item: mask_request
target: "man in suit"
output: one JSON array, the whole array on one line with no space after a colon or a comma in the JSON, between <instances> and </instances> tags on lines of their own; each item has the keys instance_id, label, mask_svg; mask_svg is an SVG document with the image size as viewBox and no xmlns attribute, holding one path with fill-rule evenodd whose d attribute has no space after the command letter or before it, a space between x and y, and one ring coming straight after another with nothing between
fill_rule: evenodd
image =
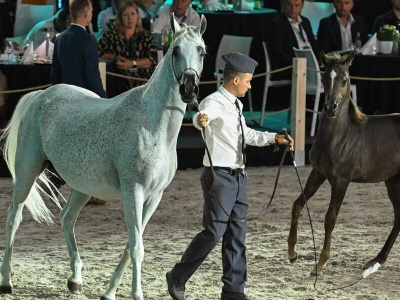
<instances>
[{"instance_id":1,"label":"man in suit","mask_svg":"<svg viewBox=\"0 0 400 300\"><path fill-rule=\"evenodd\" d=\"M293 49L293 47L301 49L311 47L315 55L318 57L319 51L317 43L313 34L310 21L305 16L299 16L304 5L304 0L283 0L282 5L283 13L271 19L270 23L267 29L267 46L271 64L271 70L273 70L292 65L292 61L295 56ZM271 80L291 79L292 75L291 69L285 71L275 73L271 75Z\"/></svg>"},{"instance_id":2,"label":"man in suit","mask_svg":"<svg viewBox=\"0 0 400 300\"><path fill-rule=\"evenodd\" d=\"M69 5L72 24L56 38L54 48L53 61L51 71L51 82L53 85L61 83L75 85L90 90L103 98L107 98L107 94L103 88L99 70L98 49L96 40L92 36L88 34L85 28L91 23L93 10L91 0L71 0ZM49 175L50 181L58 188L66 182L59 176L54 168L51 164L47 167L53 174ZM97 205L102 205L105 201L92 197L88 204Z\"/></svg>"},{"instance_id":3,"label":"man in suit","mask_svg":"<svg viewBox=\"0 0 400 300\"><path fill-rule=\"evenodd\" d=\"M379 31L379 28L386 24L389 25L394 25L400 32L400 0L391 0L392 4L393 4L392 8L393 9L388 12L384 14L380 15L375 18L374 23L372 29L372 33Z\"/></svg>"},{"instance_id":4,"label":"man in suit","mask_svg":"<svg viewBox=\"0 0 400 300\"><path fill-rule=\"evenodd\" d=\"M359 48L367 42L368 38L368 31L366 22L364 18L360 16L352 15L351 11L354 5L353 0L334 0L333 2L335 9L335 13L328 17L321 19L320 22L317 35L317 39L320 49L326 52L339 51L344 51L350 49L352 44L354 44L356 48Z\"/></svg>"},{"instance_id":5,"label":"man in suit","mask_svg":"<svg viewBox=\"0 0 400 300\"><path fill-rule=\"evenodd\" d=\"M71 19L72 23L68 28L57 37L54 47L53 61L51 71L51 84L57 84L62 83L74 85L85 88L94 92L103 98L107 98L107 95L103 88L100 76L99 68L98 51L97 43L95 39L87 33L85 27L91 24L93 7L90 0L71 0L70 5Z\"/></svg>"}]
</instances>

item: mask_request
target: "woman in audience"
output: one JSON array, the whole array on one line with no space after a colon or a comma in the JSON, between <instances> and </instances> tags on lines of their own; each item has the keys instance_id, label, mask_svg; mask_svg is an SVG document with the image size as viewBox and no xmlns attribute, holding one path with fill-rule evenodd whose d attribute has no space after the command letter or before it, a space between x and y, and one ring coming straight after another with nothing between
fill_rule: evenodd
<instances>
[{"instance_id":1,"label":"woman in audience","mask_svg":"<svg viewBox=\"0 0 400 300\"><path fill-rule=\"evenodd\" d=\"M98 43L99 56L104 59L109 60L113 60L117 69L121 74L139 78L148 79L154 71L157 64L157 48L152 38L150 33L142 28L139 15L138 8L133 1L128 1L121 4L118 11L115 24L109 31L103 34ZM121 78L119 80L120 84L119 88L121 92L125 91L137 86L144 84L146 82L137 80Z\"/></svg>"}]
</instances>

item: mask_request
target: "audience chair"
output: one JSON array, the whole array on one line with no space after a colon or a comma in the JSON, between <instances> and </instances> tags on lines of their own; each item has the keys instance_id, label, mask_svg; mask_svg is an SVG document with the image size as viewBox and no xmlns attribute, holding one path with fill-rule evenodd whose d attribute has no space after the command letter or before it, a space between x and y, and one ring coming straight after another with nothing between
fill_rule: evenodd
<instances>
[{"instance_id":1,"label":"audience chair","mask_svg":"<svg viewBox=\"0 0 400 300\"><path fill-rule=\"evenodd\" d=\"M271 69L270 60L267 48L267 44L266 42L262 42L263 46L266 64L266 72L264 88L262 102L261 113L260 122L260 126L263 126L264 117L265 115L268 92L269 87L278 87L291 86L292 81L288 79L284 80L275 80L271 81L271 77L270 73Z\"/></svg>"},{"instance_id":2,"label":"audience chair","mask_svg":"<svg viewBox=\"0 0 400 300\"><path fill-rule=\"evenodd\" d=\"M321 77L320 68L317 60L312 50L313 49L301 49L293 48L295 53L296 57L305 58L307 59L306 95L315 95L314 108L310 135L313 136L315 135L316 124L318 115L320 96L325 91L321 82ZM351 84L351 90L353 98L353 102L357 104L356 86Z\"/></svg>"},{"instance_id":3,"label":"audience chair","mask_svg":"<svg viewBox=\"0 0 400 300\"><path fill-rule=\"evenodd\" d=\"M223 70L226 62L222 59L222 55L232 52L238 52L245 55L249 56L250 48L252 40L252 37L245 36L241 36L223 35L218 48L215 65L215 71L214 75L217 81L217 89L222 84L223 78ZM250 115L252 118L253 112L252 99L251 90L249 90L247 94L248 95Z\"/></svg>"}]
</instances>

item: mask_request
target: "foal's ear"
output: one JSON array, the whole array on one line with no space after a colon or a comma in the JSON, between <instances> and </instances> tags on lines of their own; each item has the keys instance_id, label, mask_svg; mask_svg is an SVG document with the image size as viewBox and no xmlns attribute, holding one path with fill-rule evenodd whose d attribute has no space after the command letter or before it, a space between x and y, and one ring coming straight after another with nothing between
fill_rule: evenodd
<instances>
[{"instance_id":1,"label":"foal's ear","mask_svg":"<svg viewBox=\"0 0 400 300\"><path fill-rule=\"evenodd\" d=\"M206 16L202 15L201 16L200 24L196 27L195 31L201 35L204 33L207 26L207 22L205 17Z\"/></svg>"},{"instance_id":2,"label":"foal's ear","mask_svg":"<svg viewBox=\"0 0 400 300\"><path fill-rule=\"evenodd\" d=\"M351 51L353 52L350 52L347 56L344 61L344 65L345 64L348 66L350 66L353 59L354 59L355 55L355 51Z\"/></svg>"},{"instance_id":3,"label":"foal's ear","mask_svg":"<svg viewBox=\"0 0 400 300\"><path fill-rule=\"evenodd\" d=\"M326 61L326 55L324 51L322 50L320 53L320 60L322 64L326 67L327 66Z\"/></svg>"},{"instance_id":4,"label":"foal's ear","mask_svg":"<svg viewBox=\"0 0 400 300\"><path fill-rule=\"evenodd\" d=\"M181 28L179 24L175 19L174 17L174 13L172 13L170 21L171 25L171 28L173 32L174 33L178 32Z\"/></svg>"}]
</instances>

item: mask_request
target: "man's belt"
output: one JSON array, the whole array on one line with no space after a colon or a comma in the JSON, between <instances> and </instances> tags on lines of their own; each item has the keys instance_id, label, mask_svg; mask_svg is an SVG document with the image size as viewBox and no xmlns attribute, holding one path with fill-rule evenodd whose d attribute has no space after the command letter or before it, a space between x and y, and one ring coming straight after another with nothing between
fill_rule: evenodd
<instances>
[{"instance_id":1,"label":"man's belt","mask_svg":"<svg viewBox=\"0 0 400 300\"><path fill-rule=\"evenodd\" d=\"M218 170L229 174L235 176L239 175L239 174L244 172L244 169L242 168L235 168L235 169L227 167L223 167L213 166L214 170Z\"/></svg>"}]
</instances>

